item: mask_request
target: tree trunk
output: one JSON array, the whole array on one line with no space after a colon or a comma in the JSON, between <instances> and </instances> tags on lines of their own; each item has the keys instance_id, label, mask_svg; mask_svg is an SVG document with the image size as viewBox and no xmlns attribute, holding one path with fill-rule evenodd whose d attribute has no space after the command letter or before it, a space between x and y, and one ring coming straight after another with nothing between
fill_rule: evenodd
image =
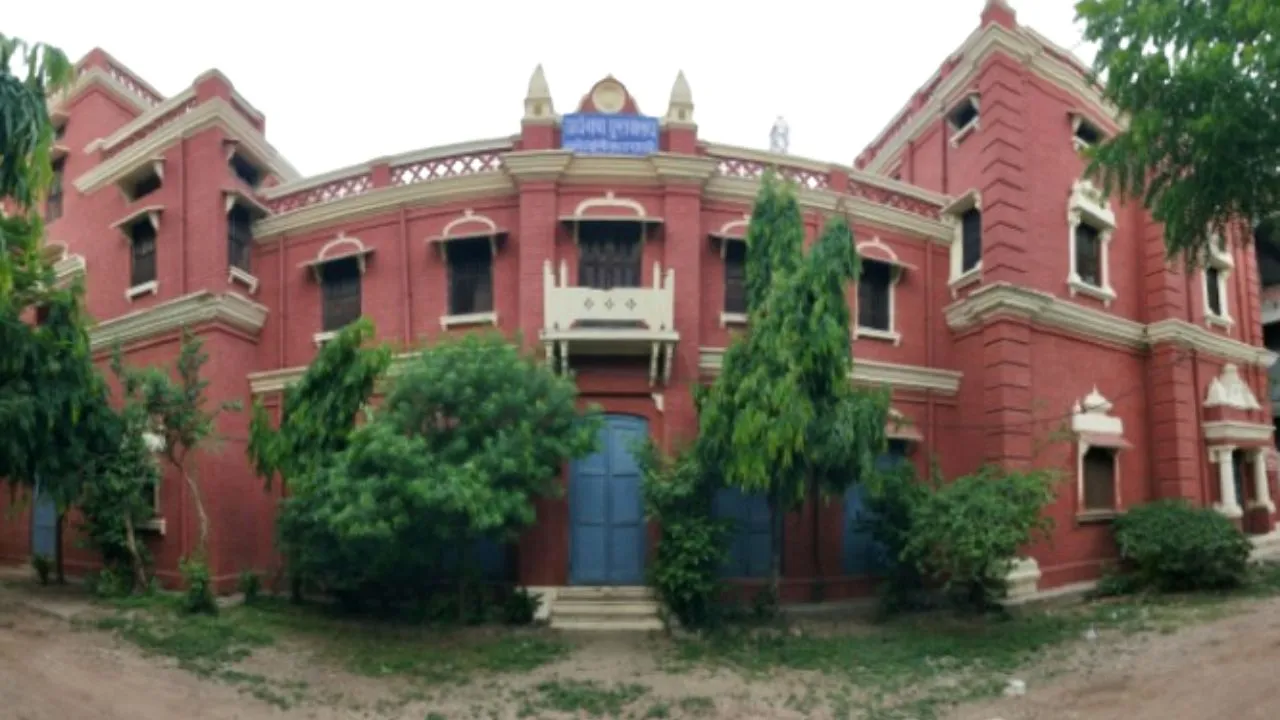
<instances>
[{"instance_id":1,"label":"tree trunk","mask_svg":"<svg viewBox=\"0 0 1280 720\"><path fill-rule=\"evenodd\" d=\"M145 592L148 585L145 568L137 544L136 534L132 518L125 514L126 544L129 552L134 573L134 583L138 591Z\"/></svg>"},{"instance_id":2,"label":"tree trunk","mask_svg":"<svg viewBox=\"0 0 1280 720\"><path fill-rule=\"evenodd\" d=\"M769 499L771 522L771 568L769 589L771 596L771 601L774 608L780 601L780 579L782 570L783 532L783 514L777 490L772 490Z\"/></svg>"},{"instance_id":3,"label":"tree trunk","mask_svg":"<svg viewBox=\"0 0 1280 720\"><path fill-rule=\"evenodd\" d=\"M204 562L208 562L207 550L209 531L209 520L203 502L198 482L193 474L188 472L184 462L176 463L191 493L192 501L199 519L199 532L196 555Z\"/></svg>"},{"instance_id":4,"label":"tree trunk","mask_svg":"<svg viewBox=\"0 0 1280 720\"><path fill-rule=\"evenodd\" d=\"M61 585L66 583L63 546L63 524L65 513L60 512L56 514L55 525L55 550L56 582Z\"/></svg>"},{"instance_id":5,"label":"tree trunk","mask_svg":"<svg viewBox=\"0 0 1280 720\"><path fill-rule=\"evenodd\" d=\"M822 555L820 545L821 534L819 524L820 513L819 502L819 495L816 482L811 476L806 482L809 500L811 504L811 547L814 575L813 584L811 590L811 598L813 602L823 602L825 594L825 587L824 574L821 561Z\"/></svg>"}]
</instances>

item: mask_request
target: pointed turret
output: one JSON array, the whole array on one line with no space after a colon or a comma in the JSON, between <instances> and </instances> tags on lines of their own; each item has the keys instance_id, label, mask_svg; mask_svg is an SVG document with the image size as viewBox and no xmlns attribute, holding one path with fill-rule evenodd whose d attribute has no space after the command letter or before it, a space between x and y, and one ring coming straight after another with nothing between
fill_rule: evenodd
<instances>
[{"instance_id":1,"label":"pointed turret","mask_svg":"<svg viewBox=\"0 0 1280 720\"><path fill-rule=\"evenodd\" d=\"M525 107L524 121L545 121L554 120L555 113L551 96L542 65L538 63L530 79L524 103Z\"/></svg>"},{"instance_id":2,"label":"pointed turret","mask_svg":"<svg viewBox=\"0 0 1280 720\"><path fill-rule=\"evenodd\" d=\"M694 108L691 90L683 71L679 71L671 91L668 110L665 119L668 124L694 124L693 114Z\"/></svg>"},{"instance_id":3,"label":"pointed turret","mask_svg":"<svg viewBox=\"0 0 1280 720\"><path fill-rule=\"evenodd\" d=\"M1017 13L1007 0L987 0L981 15L981 26L985 27L992 24L998 24L1010 29L1017 28Z\"/></svg>"}]
</instances>

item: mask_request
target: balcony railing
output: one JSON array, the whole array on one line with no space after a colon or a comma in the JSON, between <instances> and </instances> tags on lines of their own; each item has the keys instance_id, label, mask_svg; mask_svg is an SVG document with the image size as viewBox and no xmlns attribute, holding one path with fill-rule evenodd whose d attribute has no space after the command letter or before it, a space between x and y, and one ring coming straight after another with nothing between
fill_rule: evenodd
<instances>
[{"instance_id":1,"label":"balcony railing","mask_svg":"<svg viewBox=\"0 0 1280 720\"><path fill-rule=\"evenodd\" d=\"M556 363L557 357L562 373L568 370L570 353L622 355L631 354L647 354L650 358L650 385L669 380L674 347L679 337L674 326L674 271L670 268L663 272L659 263L653 263L653 287L620 287L607 290L569 285L567 264L561 261L557 277L552 261L544 262L544 328L541 335L549 362Z\"/></svg>"}]
</instances>

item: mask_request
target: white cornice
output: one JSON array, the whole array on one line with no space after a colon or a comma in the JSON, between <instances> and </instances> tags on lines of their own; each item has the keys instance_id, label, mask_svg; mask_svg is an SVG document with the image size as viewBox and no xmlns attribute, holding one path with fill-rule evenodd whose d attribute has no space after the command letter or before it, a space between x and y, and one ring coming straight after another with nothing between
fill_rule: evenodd
<instances>
[{"instance_id":1,"label":"white cornice","mask_svg":"<svg viewBox=\"0 0 1280 720\"><path fill-rule=\"evenodd\" d=\"M106 71L101 68L94 66L79 75L74 82L63 91L52 98L49 104L50 110L67 108L84 91L94 85L99 85L115 94L118 98L140 113L146 113L154 107L148 103L135 93L129 90Z\"/></svg>"},{"instance_id":2,"label":"white cornice","mask_svg":"<svg viewBox=\"0 0 1280 720\"><path fill-rule=\"evenodd\" d=\"M54 264L54 268L56 280L59 284L65 283L80 277L84 277L86 270L86 263L85 259L82 255L72 254L64 257Z\"/></svg>"},{"instance_id":3,"label":"white cornice","mask_svg":"<svg viewBox=\"0 0 1280 720\"><path fill-rule=\"evenodd\" d=\"M1229 441L1249 442L1264 441L1270 441L1275 429L1271 424L1263 424L1229 420L1225 421L1213 421L1201 423L1205 440L1211 443Z\"/></svg>"},{"instance_id":4,"label":"white cornice","mask_svg":"<svg viewBox=\"0 0 1280 720\"><path fill-rule=\"evenodd\" d=\"M888 385L897 389L930 390L946 395L957 394L962 375L959 371L866 360L854 360L851 378L853 382L863 384ZM718 347L701 347L699 369L706 374L716 374L720 372L725 349Z\"/></svg>"},{"instance_id":5,"label":"white cornice","mask_svg":"<svg viewBox=\"0 0 1280 720\"><path fill-rule=\"evenodd\" d=\"M1085 80L1079 72L1046 52L1046 46L1068 58L1071 53L1043 40L1037 33L1024 31L1012 32L997 24L993 24L971 36L953 57L960 57L960 64L933 92L928 103L916 111L913 117L886 138L886 134L896 123L901 114L896 115L890 125L867 147L875 147L878 142L883 144L864 170L871 173L884 173L896 162L907 142L916 137L931 123L938 121L943 108L949 105L956 94L965 90L973 81L983 61L995 52L1003 52L1028 66L1032 72L1075 95L1096 115L1118 125L1122 122L1113 106L1106 102L1099 91Z\"/></svg>"},{"instance_id":6,"label":"white cornice","mask_svg":"<svg viewBox=\"0 0 1280 720\"><path fill-rule=\"evenodd\" d=\"M953 330L960 331L979 325L989 317L1001 314L1017 315L1035 323L1129 348L1142 349L1161 343L1172 343L1239 363L1267 367L1275 361L1276 354L1268 350L1215 334L1206 329L1182 320L1168 319L1147 325L1065 300L1043 292L1002 283L980 287L965 298L944 308L947 324Z\"/></svg>"},{"instance_id":7,"label":"white cornice","mask_svg":"<svg viewBox=\"0 0 1280 720\"><path fill-rule=\"evenodd\" d=\"M171 144L211 126L218 125L249 154L262 161L270 171L286 179L297 177L297 172L265 140L253 126L223 98L215 97L206 101L193 110L158 128L117 155L102 162L76 179L73 185L82 193L92 192L126 175L159 154Z\"/></svg>"},{"instance_id":8,"label":"white cornice","mask_svg":"<svg viewBox=\"0 0 1280 720\"><path fill-rule=\"evenodd\" d=\"M111 347L118 343L125 344L207 322L220 322L255 336L260 332L267 318L268 309L236 293L214 294L206 289L147 308L100 322L90 330L91 348L97 350Z\"/></svg>"},{"instance_id":9,"label":"white cornice","mask_svg":"<svg viewBox=\"0 0 1280 720\"><path fill-rule=\"evenodd\" d=\"M87 150L93 151L100 150L109 150L138 131L145 129L147 125L171 111L183 105L196 97L195 88L190 88L185 91L155 106L149 108L144 113L103 139L91 144Z\"/></svg>"}]
</instances>

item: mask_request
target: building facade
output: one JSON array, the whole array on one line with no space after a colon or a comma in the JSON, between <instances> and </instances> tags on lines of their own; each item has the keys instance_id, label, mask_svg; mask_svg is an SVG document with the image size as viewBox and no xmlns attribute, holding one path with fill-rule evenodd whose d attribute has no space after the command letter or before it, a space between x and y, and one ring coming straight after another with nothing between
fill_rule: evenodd
<instances>
[{"instance_id":1,"label":"building facade","mask_svg":"<svg viewBox=\"0 0 1280 720\"><path fill-rule=\"evenodd\" d=\"M661 116L644 115L622 82L607 76L560 115L540 66L530 81L516 135L381 158L313 177L300 176L265 140L265 118L216 70L168 99L100 49L81 59L75 86L54 101L60 179L47 204L50 247L63 277L84 276L95 346L103 358L119 343L132 364L172 361L185 325L205 342L212 399L262 400L271 409L331 334L360 315L372 318L381 337L408 352L438 338L484 327L517 334L607 414L600 452L566 467L564 497L539 503L537 524L494 562L510 578L532 587L640 584L658 530L643 523L630 439L647 435L670 448L697 432L691 389L716 375L724 349L746 325L743 291L744 237L759 179L770 166L796 185L810 242L831 215L849 219L864 269L848 298L856 320L853 382L892 388L890 455L954 478L987 463L1058 468L1063 475L1051 540L1030 547L1012 574L1020 594L1091 581L1115 552L1108 523L1127 507L1171 496L1218 508L1259 538L1273 539L1276 487L1267 371L1277 357L1264 346L1258 259L1242 237L1226 237L1208 268L1189 272L1165 260L1161 230L1138 204L1105 197L1085 177L1079 149L1117 130L1117 121L1074 58L1027 27L1004 2L990 0L974 32L851 166L721 145L700 136L691 88L680 74ZM211 568L223 588L243 569L274 569L273 516L279 494L266 491L245 458L248 412L219 419L220 446L202 456L198 468L212 522ZM784 527L784 600L803 601L820 578L827 599L866 594L874 584L877 551L856 521L863 501L858 490L787 517ZM170 477L158 494L148 540L161 578L170 582L198 532L185 486ZM770 525L763 499L723 492L717 511L741 520L725 574L749 586L767 575ZM0 527L0 557L17 562L52 542L50 514L39 504ZM94 561L67 541L68 567L82 570Z\"/></svg>"}]
</instances>

